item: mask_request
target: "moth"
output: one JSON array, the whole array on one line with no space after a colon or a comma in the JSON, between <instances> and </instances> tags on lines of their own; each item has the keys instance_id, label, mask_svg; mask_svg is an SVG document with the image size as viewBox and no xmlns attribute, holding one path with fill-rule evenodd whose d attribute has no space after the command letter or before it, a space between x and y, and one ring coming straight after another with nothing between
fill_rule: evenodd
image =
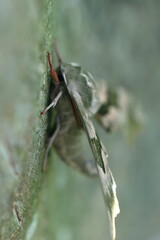
<instances>
[{"instance_id":1,"label":"moth","mask_svg":"<svg viewBox=\"0 0 160 240\"><path fill-rule=\"evenodd\" d=\"M55 46L55 50L59 64L55 70L51 60L51 54L48 52L48 62L50 70L51 84L51 94L52 101L41 113L43 116L50 108L54 108L54 113L56 116L56 124L53 132L49 139L45 154L45 156L42 167L43 172L46 167L47 155L53 144L57 152L63 161L75 169L89 176L97 176L98 174L100 180L105 202L108 210L111 225L112 239L116 239L115 218L120 213L118 200L116 194L116 184L108 164L108 153L100 139L91 120L95 115L98 120L100 117L108 112L104 108L108 103L102 105L99 94L100 91L98 85L90 73L86 71L77 63L67 63L63 62L61 57L57 48ZM80 139L83 134L86 134L93 154L93 159L86 159L81 152L81 143ZM104 88L100 89L104 91Z\"/></svg>"}]
</instances>

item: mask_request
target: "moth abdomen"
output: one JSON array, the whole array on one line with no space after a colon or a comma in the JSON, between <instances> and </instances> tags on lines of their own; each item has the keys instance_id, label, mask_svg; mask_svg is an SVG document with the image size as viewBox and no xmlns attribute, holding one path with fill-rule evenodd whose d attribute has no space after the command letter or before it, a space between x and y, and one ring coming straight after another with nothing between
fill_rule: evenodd
<instances>
[{"instance_id":1,"label":"moth abdomen","mask_svg":"<svg viewBox=\"0 0 160 240\"><path fill-rule=\"evenodd\" d=\"M88 158L87 159L83 153L83 148L82 143L80 140L81 136L80 134L77 138L74 136L69 136L69 137L60 135L62 136L58 136L56 140L54 145L57 152L61 159L70 166L76 170L85 174L89 176L97 176L97 170L95 162L93 159Z\"/></svg>"},{"instance_id":2,"label":"moth abdomen","mask_svg":"<svg viewBox=\"0 0 160 240\"><path fill-rule=\"evenodd\" d=\"M62 160L73 168L85 174L90 176L94 176L97 175L97 171L95 162L92 160L88 160L83 153L82 138L82 137L84 133L82 129L82 128L77 127L77 123L75 118L74 115L70 108L67 112L61 112L60 118L60 122L61 128L59 133L54 142L54 146L58 154ZM64 103L63 106L64 108Z\"/></svg>"}]
</instances>

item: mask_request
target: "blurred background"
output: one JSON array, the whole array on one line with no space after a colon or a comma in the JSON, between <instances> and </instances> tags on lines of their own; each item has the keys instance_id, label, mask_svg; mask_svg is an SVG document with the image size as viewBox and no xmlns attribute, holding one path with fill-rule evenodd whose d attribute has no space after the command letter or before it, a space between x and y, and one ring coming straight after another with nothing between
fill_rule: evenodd
<instances>
[{"instance_id":1,"label":"blurred background","mask_svg":"<svg viewBox=\"0 0 160 240\"><path fill-rule=\"evenodd\" d=\"M41 75L45 72L41 66L44 55L43 39L57 38L59 48L63 59L67 62L77 62L97 77L103 78L110 83L123 86L131 92L135 99L142 107L145 117L143 126L132 144L120 131L105 135L102 129L98 129L99 134L108 150L110 165L117 183L117 194L119 199L121 211L116 220L118 240L160 240L160 234L160 176L159 172L160 166L159 158L160 154L160 130L159 125L160 109L159 105L160 99L160 17L159 13L160 2L156 0L130 0L126 1L108 0L69 0L47 1L50 18L53 22L49 29L55 28L52 35L49 30L44 37L43 26L43 21L47 21L42 13L43 5L42 1L12 2L8 0L0 2L0 22L1 42L0 47L1 51L0 62L0 111L0 127L1 143L0 147L1 169L1 183L3 187L0 192L1 200L7 192L13 188L14 170L9 168L9 154L5 142L9 138L13 149L13 155L15 147L19 155L19 169L23 168L24 163L20 162L26 150L22 143L33 135L28 123L33 116L34 110L37 106L37 101L40 88ZM109 223L98 180L85 177L71 169L59 160L54 151L50 163L50 171L46 174L40 198L39 206L34 216L30 231L26 235L27 240L31 239L38 240L44 239L67 240L110 239ZM5 213L6 202L2 200L1 216L2 220ZM22 144L23 150L18 150Z\"/></svg>"}]
</instances>

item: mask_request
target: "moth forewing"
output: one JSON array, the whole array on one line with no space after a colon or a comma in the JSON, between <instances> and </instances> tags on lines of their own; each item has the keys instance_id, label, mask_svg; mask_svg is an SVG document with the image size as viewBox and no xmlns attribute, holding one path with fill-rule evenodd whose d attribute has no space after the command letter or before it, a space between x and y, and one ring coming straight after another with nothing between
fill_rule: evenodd
<instances>
[{"instance_id":1,"label":"moth forewing","mask_svg":"<svg viewBox=\"0 0 160 240\"><path fill-rule=\"evenodd\" d=\"M80 95L77 91L72 91L72 86L69 90L69 94L70 93L81 118L82 123L90 144L93 154L95 160L97 165L97 168L105 200L108 210L110 218L111 227L112 235L112 239L114 240L116 236L115 219L115 218L119 213L120 212L118 200L116 194L116 185L111 171L108 165L108 154L100 140L93 125L91 120L90 119L83 103L82 97Z\"/></svg>"},{"instance_id":2,"label":"moth forewing","mask_svg":"<svg viewBox=\"0 0 160 240\"><path fill-rule=\"evenodd\" d=\"M116 184L111 171L109 167L108 166L106 151L105 152L104 146L102 149L102 156L105 167L105 173L103 170L100 166L97 165L99 177L100 177L101 183L102 188L105 201L108 207L110 221L112 234L112 238L113 240L116 238L116 234L115 219L120 212L119 204L116 193ZM103 146L103 143L102 145Z\"/></svg>"}]
</instances>

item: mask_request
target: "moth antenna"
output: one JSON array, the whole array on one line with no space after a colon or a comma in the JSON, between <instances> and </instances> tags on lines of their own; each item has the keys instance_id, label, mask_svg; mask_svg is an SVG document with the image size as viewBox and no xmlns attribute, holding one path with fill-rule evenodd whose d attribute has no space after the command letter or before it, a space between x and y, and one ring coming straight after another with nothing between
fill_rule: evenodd
<instances>
[{"instance_id":1,"label":"moth antenna","mask_svg":"<svg viewBox=\"0 0 160 240\"><path fill-rule=\"evenodd\" d=\"M59 64L63 63L63 61L59 52L57 44L57 40L55 40L54 43L54 47L55 51Z\"/></svg>"},{"instance_id":2,"label":"moth antenna","mask_svg":"<svg viewBox=\"0 0 160 240\"><path fill-rule=\"evenodd\" d=\"M48 52L47 56L49 65L50 67L50 74L51 76L55 81L57 85L61 83L60 82L57 74L53 66L51 59L50 53Z\"/></svg>"}]
</instances>

